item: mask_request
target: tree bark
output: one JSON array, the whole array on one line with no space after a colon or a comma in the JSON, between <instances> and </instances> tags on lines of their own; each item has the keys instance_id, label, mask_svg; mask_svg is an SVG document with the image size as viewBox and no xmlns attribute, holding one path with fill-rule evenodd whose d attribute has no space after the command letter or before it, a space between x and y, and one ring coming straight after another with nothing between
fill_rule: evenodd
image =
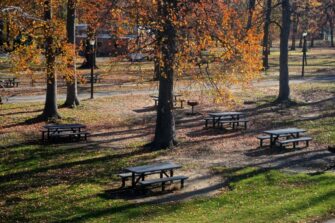
<instances>
[{"instance_id":1,"label":"tree bark","mask_svg":"<svg viewBox=\"0 0 335 223\"><path fill-rule=\"evenodd\" d=\"M289 101L290 92L289 83L288 57L288 46L290 30L291 19L291 10L289 0L282 0L282 22L280 36L280 67L279 88L279 94L277 100L280 103Z\"/></svg>"},{"instance_id":2,"label":"tree bark","mask_svg":"<svg viewBox=\"0 0 335 223\"><path fill-rule=\"evenodd\" d=\"M0 52L1 50L2 52L4 43L3 39L3 35L4 31L3 33L4 26L3 21L4 20L0 19Z\"/></svg>"},{"instance_id":3,"label":"tree bark","mask_svg":"<svg viewBox=\"0 0 335 223\"><path fill-rule=\"evenodd\" d=\"M331 40L330 41L330 45L331 47L335 47L334 42L334 26L332 20L332 18L329 18L329 24L330 32L330 36Z\"/></svg>"},{"instance_id":4,"label":"tree bark","mask_svg":"<svg viewBox=\"0 0 335 223\"><path fill-rule=\"evenodd\" d=\"M158 81L160 76L161 71L159 70L161 70L159 58L157 57L155 57L154 60L154 75L153 79L154 81Z\"/></svg>"},{"instance_id":5,"label":"tree bark","mask_svg":"<svg viewBox=\"0 0 335 223\"><path fill-rule=\"evenodd\" d=\"M158 7L158 12L161 17L163 21L163 30L161 33L160 49L162 54L162 59L163 65L162 70L162 75L159 76L159 93L156 124L155 135L152 145L154 149L172 148L176 144L175 121L173 109L173 89L174 67L175 58L176 50L176 31L170 14L172 7L176 4L176 0L162 0Z\"/></svg>"},{"instance_id":6,"label":"tree bark","mask_svg":"<svg viewBox=\"0 0 335 223\"><path fill-rule=\"evenodd\" d=\"M47 23L47 27L45 31L45 38L46 44L45 50L47 77L47 84L46 99L43 113L42 114L42 119L57 119L61 117L58 113L57 100L57 81L55 69L55 49L56 47L54 43L53 36L50 30L51 26L52 14L52 0L45 0L44 3L44 18Z\"/></svg>"},{"instance_id":7,"label":"tree bark","mask_svg":"<svg viewBox=\"0 0 335 223\"><path fill-rule=\"evenodd\" d=\"M248 3L248 19L246 28L247 30L251 28L252 26L253 12L254 14L255 5L256 1L254 0L249 0Z\"/></svg>"},{"instance_id":8,"label":"tree bark","mask_svg":"<svg viewBox=\"0 0 335 223\"><path fill-rule=\"evenodd\" d=\"M298 27L298 18L297 14L294 14L292 24L293 22L292 27L293 25L292 29L292 33L293 32L291 36L291 51L295 51L296 49L296 38Z\"/></svg>"},{"instance_id":9,"label":"tree bark","mask_svg":"<svg viewBox=\"0 0 335 223\"><path fill-rule=\"evenodd\" d=\"M263 53L263 65L264 69L268 69L269 67L268 57L269 55L269 31L271 22L272 4L272 0L266 0L265 20L264 25L263 46L263 50L262 55Z\"/></svg>"},{"instance_id":10,"label":"tree bark","mask_svg":"<svg viewBox=\"0 0 335 223\"><path fill-rule=\"evenodd\" d=\"M76 107L80 103L78 98L77 89L77 85L76 64L76 60L75 55L74 55L72 67L73 69L73 77L69 80L67 80L67 93L66 100L64 104L64 106L69 107ZM76 0L68 0L67 9L67 22L66 26L67 30L67 35L68 43L72 44L75 52L76 45L75 47L75 28L76 8Z\"/></svg>"}]
</instances>

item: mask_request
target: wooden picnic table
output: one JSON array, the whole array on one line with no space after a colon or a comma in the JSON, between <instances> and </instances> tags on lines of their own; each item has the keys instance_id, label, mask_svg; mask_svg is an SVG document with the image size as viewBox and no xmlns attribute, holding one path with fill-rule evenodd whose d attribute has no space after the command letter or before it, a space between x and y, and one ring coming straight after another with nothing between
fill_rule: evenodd
<instances>
[{"instance_id":1,"label":"wooden picnic table","mask_svg":"<svg viewBox=\"0 0 335 223\"><path fill-rule=\"evenodd\" d=\"M213 112L215 113L211 113L207 114L213 119L213 127L214 129L217 123L219 127L219 124L220 120L227 117L233 120L239 120L240 118L240 116L244 116L246 114L242 112Z\"/></svg>"},{"instance_id":2,"label":"wooden picnic table","mask_svg":"<svg viewBox=\"0 0 335 223\"><path fill-rule=\"evenodd\" d=\"M180 94L173 94L174 100L173 102L173 106L177 107L175 106L177 106L178 98L182 97L184 95ZM153 98L154 101L155 99L155 106L156 108L158 104L158 100L159 96L155 95L148 95L152 98ZM181 102L181 109L183 106L183 100L179 100L181 99L178 100Z\"/></svg>"},{"instance_id":3,"label":"wooden picnic table","mask_svg":"<svg viewBox=\"0 0 335 223\"><path fill-rule=\"evenodd\" d=\"M46 130L42 130L42 141L46 140L45 139L45 132L47 135L47 139L49 139L51 135L59 134L61 132L81 132L83 128L84 130L86 127L86 126L82 124L49 124L51 125L46 125L42 127Z\"/></svg>"},{"instance_id":4,"label":"wooden picnic table","mask_svg":"<svg viewBox=\"0 0 335 223\"><path fill-rule=\"evenodd\" d=\"M0 84L4 87L13 87L18 86L19 82L15 80L18 78L14 77L0 77Z\"/></svg>"},{"instance_id":5,"label":"wooden picnic table","mask_svg":"<svg viewBox=\"0 0 335 223\"><path fill-rule=\"evenodd\" d=\"M164 174L167 177L173 177L173 171L176 169L181 168L181 165L173 163L174 162L165 162L161 163L156 163L147 165L130 167L124 169L132 174L132 188L135 188L138 183L140 180L144 180L145 175L149 175L150 173L154 174L155 173L160 173L160 178L163 178ZM170 173L168 175L167 171L168 172Z\"/></svg>"},{"instance_id":6,"label":"wooden picnic table","mask_svg":"<svg viewBox=\"0 0 335 223\"><path fill-rule=\"evenodd\" d=\"M293 128L284 128L286 129L269 130L262 132L269 135L270 135L270 146L273 147L278 139L279 137L284 136L290 135L291 136L294 138L299 138L301 132L302 133L307 131L303 129Z\"/></svg>"}]
</instances>

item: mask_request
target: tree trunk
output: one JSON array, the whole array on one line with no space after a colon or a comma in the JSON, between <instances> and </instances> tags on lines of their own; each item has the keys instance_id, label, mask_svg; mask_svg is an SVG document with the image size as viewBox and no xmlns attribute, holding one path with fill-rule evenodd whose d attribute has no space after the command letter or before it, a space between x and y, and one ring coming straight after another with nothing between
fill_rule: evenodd
<instances>
[{"instance_id":1,"label":"tree trunk","mask_svg":"<svg viewBox=\"0 0 335 223\"><path fill-rule=\"evenodd\" d=\"M310 43L310 48L313 48L314 46L314 38L315 37L311 36Z\"/></svg>"},{"instance_id":2,"label":"tree trunk","mask_svg":"<svg viewBox=\"0 0 335 223\"><path fill-rule=\"evenodd\" d=\"M252 23L253 15L255 7L255 0L249 0L248 3L248 19L246 28L247 30L251 28L252 27Z\"/></svg>"},{"instance_id":3,"label":"tree trunk","mask_svg":"<svg viewBox=\"0 0 335 223\"><path fill-rule=\"evenodd\" d=\"M2 52L4 43L3 39L3 35L4 31L3 33L4 26L3 21L4 20L0 19L0 52L1 50Z\"/></svg>"},{"instance_id":4,"label":"tree trunk","mask_svg":"<svg viewBox=\"0 0 335 223\"><path fill-rule=\"evenodd\" d=\"M67 93L66 100L64 104L64 106L69 107L75 107L79 104L79 100L77 94L77 85L76 64L76 60L75 55L74 55L72 67L73 69L73 76L69 81L67 78ZM67 35L68 43L73 44L74 50L74 52L76 47L75 44L75 28L76 8L76 0L68 0L67 9L67 22L66 26L67 30Z\"/></svg>"},{"instance_id":5,"label":"tree trunk","mask_svg":"<svg viewBox=\"0 0 335 223\"><path fill-rule=\"evenodd\" d=\"M329 18L329 22L330 32L330 39L331 37L330 42L331 47L334 47L335 46L334 43L334 28L332 20L332 18Z\"/></svg>"},{"instance_id":6,"label":"tree trunk","mask_svg":"<svg viewBox=\"0 0 335 223\"><path fill-rule=\"evenodd\" d=\"M297 14L294 14L293 18L292 31L293 32L291 36L291 51L295 51L296 49L296 38L298 26L298 18Z\"/></svg>"},{"instance_id":7,"label":"tree trunk","mask_svg":"<svg viewBox=\"0 0 335 223\"><path fill-rule=\"evenodd\" d=\"M153 79L154 81L158 81L160 76L160 70L161 70L160 66L160 62L158 57L155 57L154 60L154 75Z\"/></svg>"},{"instance_id":8,"label":"tree trunk","mask_svg":"<svg viewBox=\"0 0 335 223\"><path fill-rule=\"evenodd\" d=\"M264 24L263 47L263 65L264 69L268 69L269 67L268 57L269 55L269 31L271 22L272 4L272 0L267 0L266 3L265 20Z\"/></svg>"},{"instance_id":9,"label":"tree trunk","mask_svg":"<svg viewBox=\"0 0 335 223\"><path fill-rule=\"evenodd\" d=\"M280 103L289 101L290 92L289 83L288 57L288 46L290 30L290 25L291 21L290 19L291 15L290 6L289 0L282 0L282 22L280 36L280 67L279 88L279 94L277 100Z\"/></svg>"},{"instance_id":10,"label":"tree trunk","mask_svg":"<svg viewBox=\"0 0 335 223\"><path fill-rule=\"evenodd\" d=\"M46 39L45 50L47 77L47 88L45 105L44 110L42 114L42 119L56 119L60 118L58 113L57 100L57 81L55 69L55 47L52 32L50 31L52 24L51 25L52 13L52 0L45 0L44 3L44 17L47 23L47 27L45 30L45 37Z\"/></svg>"},{"instance_id":11,"label":"tree trunk","mask_svg":"<svg viewBox=\"0 0 335 223\"><path fill-rule=\"evenodd\" d=\"M175 0L174 1L168 0L162 0L163 3L158 5L158 11L162 18L163 22L163 30L161 34L162 40L160 45L160 49L162 53L162 58L163 66L161 71L164 75L159 75L159 94L157 112L157 116L155 133L155 137L152 145L154 149L171 148L176 144L175 121L173 109L173 89L174 67L175 58L176 50L176 32L171 16L171 11L172 7L176 4Z\"/></svg>"}]
</instances>

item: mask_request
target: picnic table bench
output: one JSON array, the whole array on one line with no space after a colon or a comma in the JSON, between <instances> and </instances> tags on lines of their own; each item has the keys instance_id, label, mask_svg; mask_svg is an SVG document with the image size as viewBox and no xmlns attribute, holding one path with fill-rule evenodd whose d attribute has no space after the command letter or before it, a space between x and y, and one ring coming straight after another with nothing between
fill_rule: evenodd
<instances>
[{"instance_id":1,"label":"picnic table bench","mask_svg":"<svg viewBox=\"0 0 335 223\"><path fill-rule=\"evenodd\" d=\"M40 130L42 135L42 142L49 141L53 139L59 140L62 137L68 137L70 140L75 139L79 141L82 137L86 141L88 136L90 133L86 131L82 131L87 127L85 125L79 124L54 124L50 125L46 125Z\"/></svg>"},{"instance_id":2,"label":"picnic table bench","mask_svg":"<svg viewBox=\"0 0 335 223\"><path fill-rule=\"evenodd\" d=\"M147 186L161 184L163 192L165 189L165 185L167 182L180 181L183 188L184 182L188 177L184 176L174 176L174 170L181 168L181 165L170 162L164 162L162 163L156 163L147 165L139 166L129 167L125 169L125 173L118 174L122 180L122 187L124 187L126 180L131 178L131 187L134 189L137 185L141 185L142 188ZM144 176L153 175L155 174L159 174L160 178L146 180Z\"/></svg>"},{"instance_id":3,"label":"picnic table bench","mask_svg":"<svg viewBox=\"0 0 335 223\"><path fill-rule=\"evenodd\" d=\"M277 143L280 147L283 147L288 144L292 143L294 148L295 148L298 143L299 145L299 142L304 142L305 140L307 148L309 145L309 141L313 140L312 139L312 138L306 136L300 137L300 134L305 132L307 131L303 129L293 128L287 128L285 129L269 130L262 132L268 135L270 142L270 147L274 147ZM262 136L257 137L261 140L268 139L267 137L263 136ZM279 140L284 137L287 139L283 140ZM261 141L261 145L262 147L262 143Z\"/></svg>"},{"instance_id":4,"label":"picnic table bench","mask_svg":"<svg viewBox=\"0 0 335 223\"><path fill-rule=\"evenodd\" d=\"M100 74L96 73L94 73L93 78L93 83L97 83L102 81L101 80ZM86 74L82 76L83 78L86 82L87 83L91 83L91 74Z\"/></svg>"},{"instance_id":5,"label":"picnic table bench","mask_svg":"<svg viewBox=\"0 0 335 223\"><path fill-rule=\"evenodd\" d=\"M183 95L179 94L174 94L173 97L174 97L173 104L173 108L184 108L184 104L185 100L180 98ZM150 95L150 96L154 101L155 104L154 105L155 109L158 105L158 96L156 95ZM181 107L177 106L179 102L180 106Z\"/></svg>"},{"instance_id":6,"label":"picnic table bench","mask_svg":"<svg viewBox=\"0 0 335 223\"><path fill-rule=\"evenodd\" d=\"M18 87L20 82L16 80L18 79L15 77L1 77L0 79L0 83L2 86L7 88L12 87Z\"/></svg>"},{"instance_id":7,"label":"picnic table bench","mask_svg":"<svg viewBox=\"0 0 335 223\"><path fill-rule=\"evenodd\" d=\"M241 112L217 112L213 113L208 113L209 117L206 117L205 120L205 125L206 129L208 126L208 122L211 121L214 129L217 126L223 128L225 124L226 124L230 125L233 129L237 129L240 125L241 124L243 124L245 130L246 128L247 130L247 123L250 121L244 116L246 116L245 113Z\"/></svg>"}]
</instances>

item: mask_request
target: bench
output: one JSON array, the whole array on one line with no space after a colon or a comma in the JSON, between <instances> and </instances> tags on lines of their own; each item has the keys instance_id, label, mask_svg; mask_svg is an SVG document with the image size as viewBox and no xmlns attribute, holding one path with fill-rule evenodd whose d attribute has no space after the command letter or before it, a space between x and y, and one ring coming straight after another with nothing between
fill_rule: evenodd
<instances>
[{"instance_id":1,"label":"bench","mask_svg":"<svg viewBox=\"0 0 335 223\"><path fill-rule=\"evenodd\" d=\"M264 147L263 146L263 141L268 139L269 141L271 137L269 136L271 135L259 135L261 136L256 136L258 137L256 138L260 140L260 148ZM291 135L289 134L284 134L279 136L280 137L286 137L287 141Z\"/></svg>"},{"instance_id":2,"label":"bench","mask_svg":"<svg viewBox=\"0 0 335 223\"><path fill-rule=\"evenodd\" d=\"M55 137L59 138L63 136L68 137L71 141L73 137L78 139L77 140L79 141L82 136L86 142L87 141L87 137L91 134L89 132L85 131L76 132L70 131L60 131L50 132L49 130L48 140L50 140L51 137ZM48 132L48 130L45 130L43 129L39 131L42 133L42 142L45 142L45 134L47 134Z\"/></svg>"},{"instance_id":3,"label":"bench","mask_svg":"<svg viewBox=\"0 0 335 223\"><path fill-rule=\"evenodd\" d=\"M247 123L250 121L246 119L233 120L235 119L223 119L225 120L220 120L219 123L221 124L221 128L223 128L223 124L228 124L232 125L230 124L234 125L231 127L234 129L236 129L237 125L238 127L240 123L243 123L244 125L244 129L247 129Z\"/></svg>"},{"instance_id":4,"label":"bench","mask_svg":"<svg viewBox=\"0 0 335 223\"><path fill-rule=\"evenodd\" d=\"M260 148L264 147L263 146L263 141L268 139L269 140L270 140L270 136L268 135L259 135L261 136L257 136L257 139L261 140L260 141Z\"/></svg>"},{"instance_id":5,"label":"bench","mask_svg":"<svg viewBox=\"0 0 335 223\"><path fill-rule=\"evenodd\" d=\"M208 127L208 123L209 121L213 121L213 118L211 117L207 117L203 120L205 120L205 127L207 128ZM214 119L217 120L217 118Z\"/></svg>"},{"instance_id":6,"label":"bench","mask_svg":"<svg viewBox=\"0 0 335 223\"><path fill-rule=\"evenodd\" d=\"M152 185L161 184L162 188L162 191L165 191L165 183L167 182L180 181L181 183L181 188L185 187L184 186L184 181L189 178L185 176L173 176L175 177L170 177L155 179L143 181L140 182L143 188L144 187Z\"/></svg>"},{"instance_id":7,"label":"bench","mask_svg":"<svg viewBox=\"0 0 335 223\"><path fill-rule=\"evenodd\" d=\"M312 139L311 137L299 137L301 138L286 139L288 140L281 141L277 141L277 142L280 146L281 147L285 147L284 145L288 144L293 143L293 148L295 149L297 144L300 142L301 142L305 141L306 143L306 147L310 146L309 145L309 141L313 140Z\"/></svg>"},{"instance_id":8,"label":"bench","mask_svg":"<svg viewBox=\"0 0 335 223\"><path fill-rule=\"evenodd\" d=\"M121 178L122 182L122 186L121 186L122 188L126 186L125 185L126 181L130 179L132 177L132 173L130 172L123 172L125 173L120 173L116 176L119 176ZM144 180L144 176L151 175L151 174L160 173L159 171L155 171L153 172L149 172L144 174L142 178L142 180ZM140 176L140 174L135 174L135 176Z\"/></svg>"},{"instance_id":9,"label":"bench","mask_svg":"<svg viewBox=\"0 0 335 223\"><path fill-rule=\"evenodd\" d=\"M93 83L96 83L101 82L101 78L99 74L94 74L93 77ZM91 74L88 74L81 76L85 79L86 83L91 83Z\"/></svg>"}]
</instances>

